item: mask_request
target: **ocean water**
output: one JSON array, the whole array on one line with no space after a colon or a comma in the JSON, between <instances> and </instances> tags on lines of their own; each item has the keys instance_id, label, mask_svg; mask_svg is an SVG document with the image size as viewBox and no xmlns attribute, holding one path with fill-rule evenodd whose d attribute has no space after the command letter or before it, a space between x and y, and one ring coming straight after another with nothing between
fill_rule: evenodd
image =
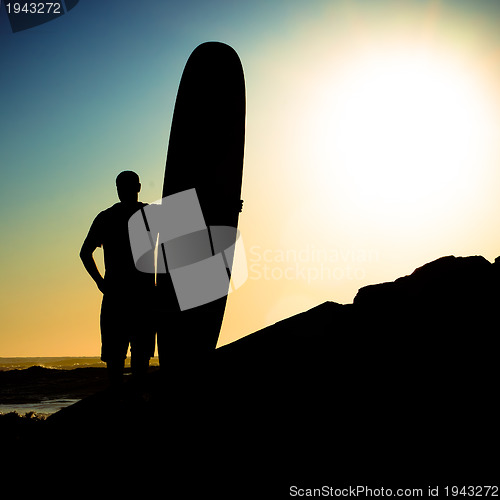
<instances>
[{"instance_id":1,"label":"ocean water","mask_svg":"<svg viewBox=\"0 0 500 500\"><path fill-rule=\"evenodd\" d=\"M51 399L43 400L37 403L29 403L7 404L0 404L0 415L5 415L13 412L19 415L25 415L28 413L34 413L41 416L47 416L52 414L63 408L71 405L79 401L81 399L73 399L68 398L64 399Z\"/></svg>"},{"instance_id":2,"label":"ocean water","mask_svg":"<svg viewBox=\"0 0 500 500\"><path fill-rule=\"evenodd\" d=\"M29 368L35 366L39 366L44 368L69 370L70 369L85 367L105 367L105 363L101 361L99 357L9 357L0 357L0 371L11 370L20 370Z\"/></svg>"},{"instance_id":3,"label":"ocean water","mask_svg":"<svg viewBox=\"0 0 500 500\"><path fill-rule=\"evenodd\" d=\"M84 397L100 390L107 384L105 365L98 357L12 357L10 358L0 358L0 415L15 412L21 415L32 412L41 415L50 415L65 407L74 404ZM152 358L149 366L158 366L158 358ZM131 366L128 359L125 367Z\"/></svg>"}]
</instances>

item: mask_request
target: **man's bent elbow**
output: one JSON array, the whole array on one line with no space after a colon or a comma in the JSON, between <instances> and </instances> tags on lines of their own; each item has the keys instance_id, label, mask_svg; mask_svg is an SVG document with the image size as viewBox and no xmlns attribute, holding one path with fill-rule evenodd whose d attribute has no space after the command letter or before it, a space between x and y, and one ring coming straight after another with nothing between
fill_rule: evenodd
<instances>
[{"instance_id":1,"label":"man's bent elbow","mask_svg":"<svg viewBox=\"0 0 500 500\"><path fill-rule=\"evenodd\" d=\"M80 259L84 262L88 261L92 256L92 251L90 251L90 249L84 245L83 245L79 253Z\"/></svg>"}]
</instances>

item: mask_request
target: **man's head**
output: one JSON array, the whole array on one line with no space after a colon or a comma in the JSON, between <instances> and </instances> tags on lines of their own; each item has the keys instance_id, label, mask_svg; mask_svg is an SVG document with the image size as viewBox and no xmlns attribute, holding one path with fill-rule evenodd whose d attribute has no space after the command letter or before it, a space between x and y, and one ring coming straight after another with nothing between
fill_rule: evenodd
<instances>
[{"instance_id":1,"label":"man's head","mask_svg":"<svg viewBox=\"0 0 500 500\"><path fill-rule=\"evenodd\" d=\"M134 202L138 200L138 194L141 188L140 180L138 175L132 171L123 171L117 176L116 181L118 196L121 202Z\"/></svg>"}]
</instances>

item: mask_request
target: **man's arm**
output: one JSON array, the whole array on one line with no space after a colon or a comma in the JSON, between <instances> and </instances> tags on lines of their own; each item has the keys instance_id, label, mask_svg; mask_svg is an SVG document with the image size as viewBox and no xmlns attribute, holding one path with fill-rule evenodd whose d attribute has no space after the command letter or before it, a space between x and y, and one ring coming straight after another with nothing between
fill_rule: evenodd
<instances>
[{"instance_id":1,"label":"man's arm","mask_svg":"<svg viewBox=\"0 0 500 500\"><path fill-rule=\"evenodd\" d=\"M104 279L100 273L98 268L93 257L93 253L97 246L89 241L89 238L87 237L84 242L80 251L80 257L86 270L95 282L100 291L104 294L105 288Z\"/></svg>"}]
</instances>

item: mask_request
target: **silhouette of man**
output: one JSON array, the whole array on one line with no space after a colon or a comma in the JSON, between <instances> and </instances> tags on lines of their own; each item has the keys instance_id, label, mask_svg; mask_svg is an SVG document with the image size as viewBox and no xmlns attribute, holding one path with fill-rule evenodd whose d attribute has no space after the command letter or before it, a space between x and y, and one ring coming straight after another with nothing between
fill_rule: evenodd
<instances>
[{"instance_id":1,"label":"silhouette of man","mask_svg":"<svg viewBox=\"0 0 500 500\"><path fill-rule=\"evenodd\" d=\"M85 268L103 294L100 317L101 339L101 359L106 363L111 387L117 389L122 386L124 365L129 345L131 349L131 365L133 378L138 384L142 383L149 367L150 358L154 355L155 343L155 328L151 312L151 304L154 296L155 282L154 274L143 273L137 270L134 263L128 233L128 220L136 211L147 205L138 201L138 196L141 186L138 174L131 171L123 171L116 178L117 191L120 202L99 213L93 222L80 251L80 256ZM104 254L105 276L100 274L93 257L93 251L102 246Z\"/></svg>"}]
</instances>

